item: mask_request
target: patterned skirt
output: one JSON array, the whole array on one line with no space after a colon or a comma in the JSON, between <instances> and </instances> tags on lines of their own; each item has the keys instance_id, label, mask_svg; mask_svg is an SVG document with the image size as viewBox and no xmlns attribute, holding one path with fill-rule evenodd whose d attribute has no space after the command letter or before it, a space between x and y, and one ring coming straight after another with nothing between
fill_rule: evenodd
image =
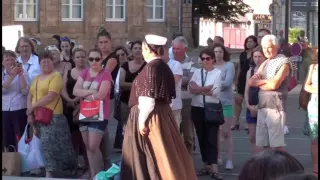
<instances>
[{"instance_id":1,"label":"patterned skirt","mask_svg":"<svg viewBox=\"0 0 320 180\"><path fill-rule=\"evenodd\" d=\"M136 105L131 108L125 131L123 147L123 159L121 169L121 179L130 180L196 180L197 178L193 164L179 132L171 109L169 104L156 104L154 110L149 116L146 122L150 131L147 136L141 136L139 131L138 122L139 109Z\"/></svg>"},{"instance_id":2,"label":"patterned skirt","mask_svg":"<svg viewBox=\"0 0 320 180\"><path fill-rule=\"evenodd\" d=\"M77 167L77 158L72 146L71 135L69 127L68 122L64 115L60 114L54 114L52 120L50 124L46 126L41 124L37 124L37 126L40 131L40 138L44 156L45 164L45 171L56 171L71 170Z\"/></svg>"},{"instance_id":3,"label":"patterned skirt","mask_svg":"<svg viewBox=\"0 0 320 180\"><path fill-rule=\"evenodd\" d=\"M308 136L309 136L311 140L317 140L318 138L318 97L316 96L312 96L308 104L308 112L307 123L305 126L305 131Z\"/></svg>"}]
</instances>

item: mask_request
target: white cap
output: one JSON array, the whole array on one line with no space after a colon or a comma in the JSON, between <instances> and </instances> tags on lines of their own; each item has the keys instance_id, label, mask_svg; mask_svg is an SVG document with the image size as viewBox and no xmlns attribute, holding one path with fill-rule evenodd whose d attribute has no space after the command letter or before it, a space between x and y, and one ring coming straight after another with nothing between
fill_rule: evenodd
<instances>
[{"instance_id":1,"label":"white cap","mask_svg":"<svg viewBox=\"0 0 320 180\"><path fill-rule=\"evenodd\" d=\"M163 46L166 45L167 39L167 38L161 36L150 34L149 34L145 36L146 41L148 44L155 45Z\"/></svg>"}]
</instances>

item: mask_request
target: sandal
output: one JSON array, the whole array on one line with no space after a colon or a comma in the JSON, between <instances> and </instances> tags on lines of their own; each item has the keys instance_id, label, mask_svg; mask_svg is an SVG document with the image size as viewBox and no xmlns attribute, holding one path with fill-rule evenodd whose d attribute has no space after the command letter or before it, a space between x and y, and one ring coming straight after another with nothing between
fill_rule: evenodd
<instances>
[{"instance_id":1,"label":"sandal","mask_svg":"<svg viewBox=\"0 0 320 180\"><path fill-rule=\"evenodd\" d=\"M198 172L195 174L198 176L203 176L211 174L210 173L208 169L204 168L202 169Z\"/></svg>"},{"instance_id":2,"label":"sandal","mask_svg":"<svg viewBox=\"0 0 320 180\"><path fill-rule=\"evenodd\" d=\"M212 172L210 176L212 178L210 179L219 180L223 180L223 178L219 173L213 172Z\"/></svg>"}]
</instances>

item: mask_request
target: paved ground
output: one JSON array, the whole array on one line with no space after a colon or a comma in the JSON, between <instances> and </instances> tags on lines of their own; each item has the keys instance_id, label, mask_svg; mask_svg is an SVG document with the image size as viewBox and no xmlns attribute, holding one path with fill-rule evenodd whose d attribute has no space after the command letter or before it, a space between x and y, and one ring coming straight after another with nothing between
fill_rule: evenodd
<instances>
[{"instance_id":1,"label":"paved ground","mask_svg":"<svg viewBox=\"0 0 320 180\"><path fill-rule=\"evenodd\" d=\"M304 166L307 171L310 172L312 167L310 152L310 142L308 138L302 134L303 123L305 116L305 111L298 109L298 95L301 89L301 85L299 85L289 93L288 104L288 121L290 133L286 137L286 144L287 142L286 150L297 158ZM240 172L242 167L245 162L251 156L250 150L250 146L248 137L242 125L240 131L233 132L234 142L234 158L233 160L234 164L234 168L232 171L228 171L224 170L224 166L219 167L219 170L224 177L225 180L236 180ZM198 171L202 167L201 156L199 152L199 148L197 143L197 148L194 157L195 166ZM110 134L110 138L113 144L116 128L117 123L115 120L111 120L108 126ZM36 179L36 178L18 177L4 177L3 179L7 180L30 179ZM113 150L112 157L112 161L118 161L120 158L120 154L116 153ZM245 111L243 110L241 114L241 126L245 120ZM235 59L239 57L239 53L235 53L231 59ZM200 177L199 180L209 180L209 177ZM200 52L192 52L188 55L198 55ZM222 154L224 161L226 156L224 148ZM37 178L38 179L44 179L42 178Z\"/></svg>"}]
</instances>

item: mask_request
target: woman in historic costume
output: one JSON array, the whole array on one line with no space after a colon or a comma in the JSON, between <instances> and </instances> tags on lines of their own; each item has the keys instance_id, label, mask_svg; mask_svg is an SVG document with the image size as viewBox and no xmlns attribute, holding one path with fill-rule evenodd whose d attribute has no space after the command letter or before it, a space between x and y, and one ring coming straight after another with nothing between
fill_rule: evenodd
<instances>
[{"instance_id":1,"label":"woman in historic costume","mask_svg":"<svg viewBox=\"0 0 320 180\"><path fill-rule=\"evenodd\" d=\"M142 45L143 56L147 64L134 81L132 87L129 101L130 113L128 119L124 137L123 150L123 160L121 170L121 179L126 180L196 180L197 178L191 159L184 144L180 134L177 129L177 125L174 119L174 116L170 107L171 99L175 97L175 86L174 77L169 67L161 58L164 53L164 49L167 39L163 37L155 35L147 35Z\"/></svg>"}]
</instances>

